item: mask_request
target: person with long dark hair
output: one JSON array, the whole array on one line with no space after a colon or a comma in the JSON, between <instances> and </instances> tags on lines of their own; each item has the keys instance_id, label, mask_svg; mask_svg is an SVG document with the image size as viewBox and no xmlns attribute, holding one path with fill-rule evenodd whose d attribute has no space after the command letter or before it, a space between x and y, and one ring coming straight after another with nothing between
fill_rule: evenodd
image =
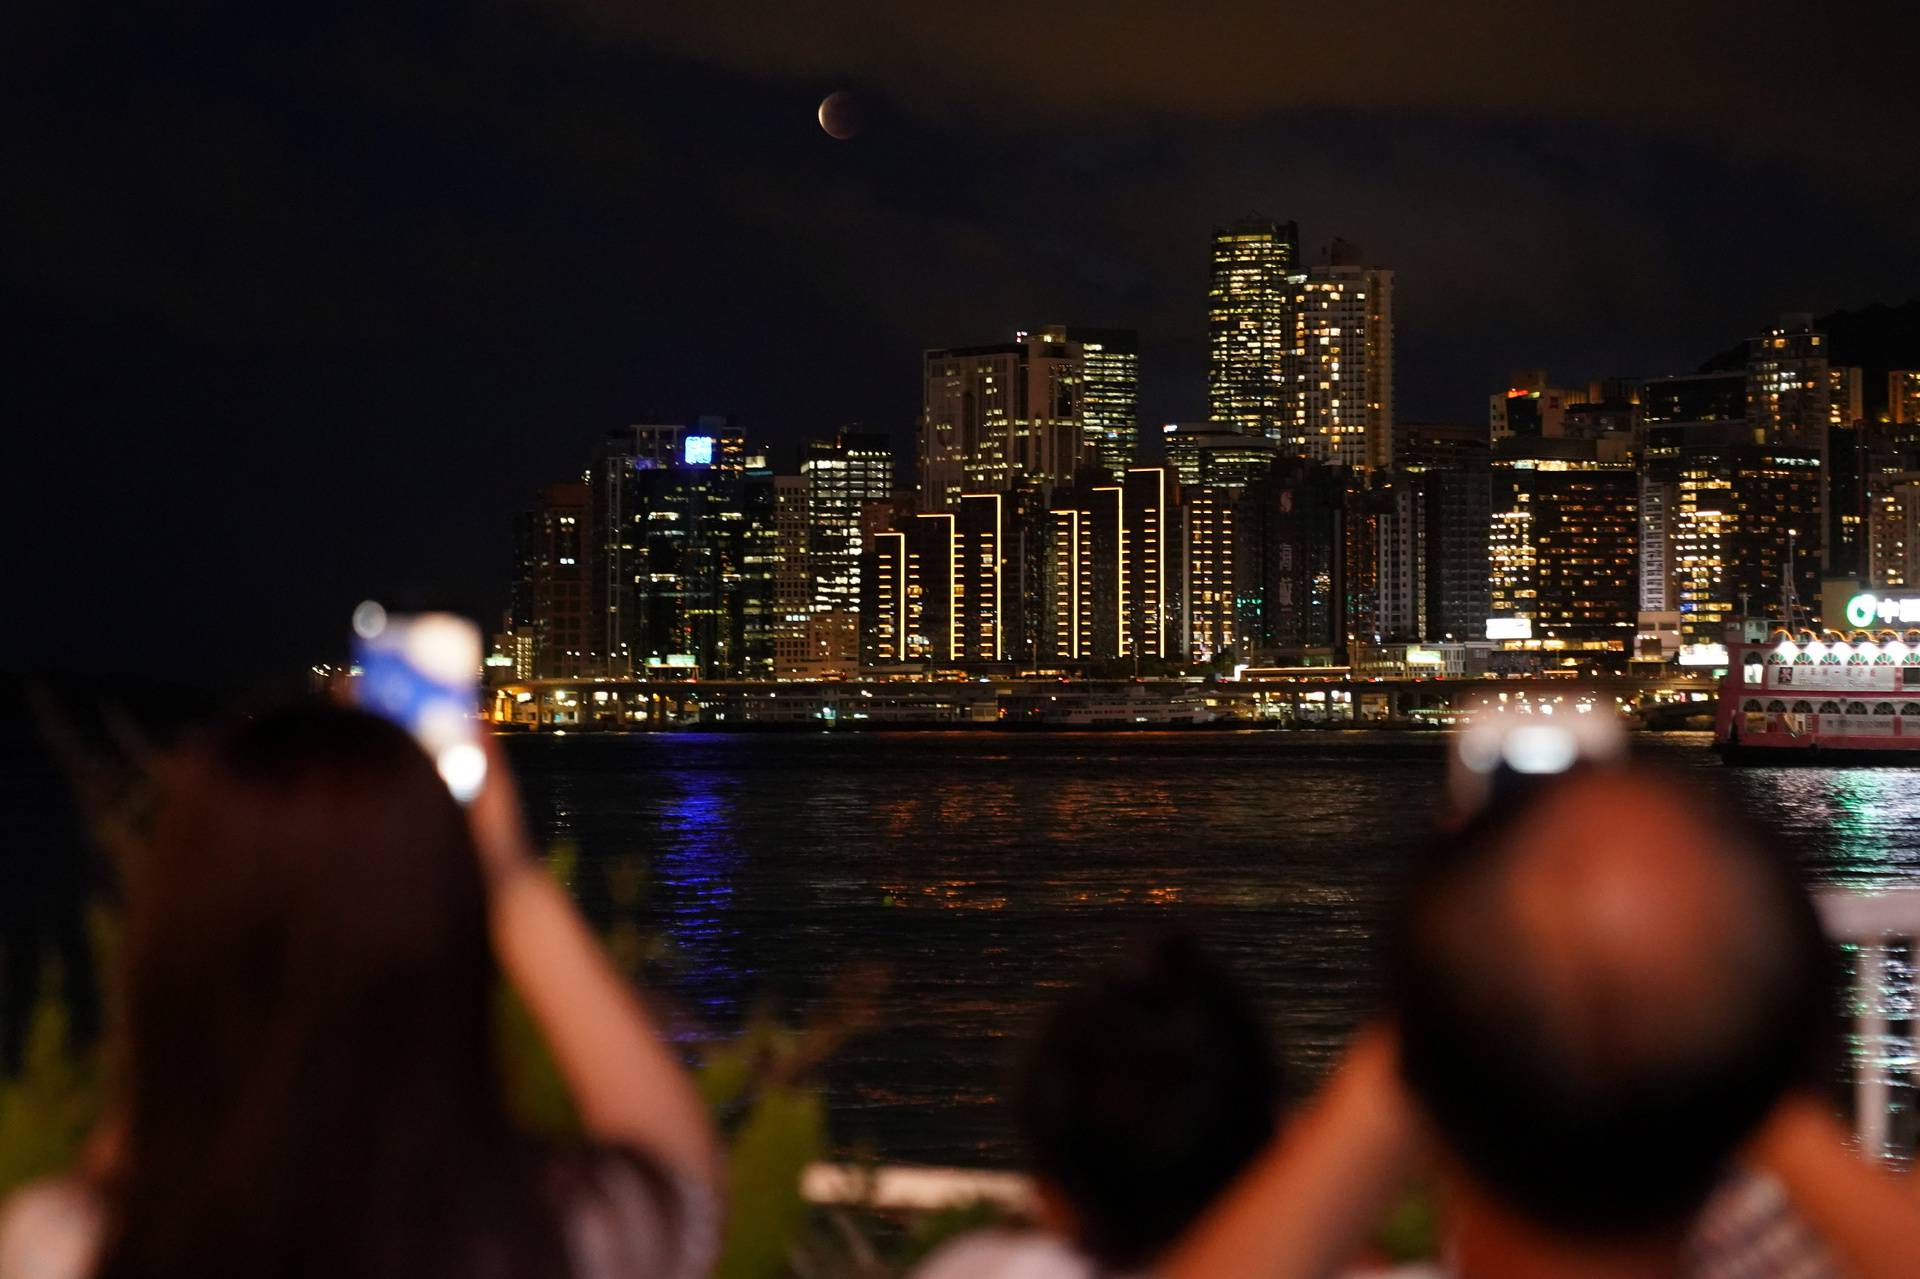
<instances>
[{"instance_id":1,"label":"person with long dark hair","mask_svg":"<svg viewBox=\"0 0 1920 1279\"><path fill-rule=\"evenodd\" d=\"M171 766L150 838L126 873L127 912L114 1107L84 1171L19 1192L0 1220L0 1276L118 1279L337 1277L699 1276L711 1265L718 1215L716 1139L693 1085L565 895L533 858L505 760L495 750L487 789L464 812L403 730L357 710L306 704L239 721L194 744ZM498 1067L498 977L503 975L533 1016L569 1089L585 1139L568 1149L533 1140L511 1120Z\"/></svg>"}]
</instances>

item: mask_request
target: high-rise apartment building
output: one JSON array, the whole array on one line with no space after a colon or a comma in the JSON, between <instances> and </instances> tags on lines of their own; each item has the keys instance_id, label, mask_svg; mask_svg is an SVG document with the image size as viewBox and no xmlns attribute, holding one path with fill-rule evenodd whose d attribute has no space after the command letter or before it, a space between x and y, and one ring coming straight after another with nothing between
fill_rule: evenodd
<instances>
[{"instance_id":1,"label":"high-rise apartment building","mask_svg":"<svg viewBox=\"0 0 1920 1279\"><path fill-rule=\"evenodd\" d=\"M796 475L774 477L773 544L776 558L773 575L774 638L773 671L776 678L801 678L813 673L816 658L812 647L813 585L808 552L809 530L806 478Z\"/></svg>"},{"instance_id":2,"label":"high-rise apartment building","mask_svg":"<svg viewBox=\"0 0 1920 1279\"><path fill-rule=\"evenodd\" d=\"M1638 480L1629 448L1589 441L1512 441L1494 452L1489 537L1489 617L1528 622L1533 640L1543 646L1629 651L1635 632L1638 597Z\"/></svg>"},{"instance_id":3,"label":"high-rise apartment building","mask_svg":"<svg viewBox=\"0 0 1920 1279\"><path fill-rule=\"evenodd\" d=\"M805 546L810 580L810 608L814 613L836 615L838 626L832 621L816 629L817 634L843 633L853 628L860 611L861 560L864 549L865 514L870 507L889 502L893 489L893 460L890 442L884 434L844 430L832 441L815 441L806 446L801 463L807 531ZM856 654L849 651L830 655L850 662Z\"/></svg>"},{"instance_id":4,"label":"high-rise apartment building","mask_svg":"<svg viewBox=\"0 0 1920 1279\"><path fill-rule=\"evenodd\" d=\"M1920 587L1920 473L1907 473L1877 486L1868 515L1869 581L1879 590Z\"/></svg>"},{"instance_id":5,"label":"high-rise apartment building","mask_svg":"<svg viewBox=\"0 0 1920 1279\"><path fill-rule=\"evenodd\" d=\"M1269 474L1249 484L1236 506L1237 548L1236 631L1245 659L1259 663L1299 660L1304 653L1331 654L1344 647L1344 611L1347 592L1344 535L1344 485L1339 471L1300 459L1286 458L1277 463Z\"/></svg>"},{"instance_id":6,"label":"high-rise apartment building","mask_svg":"<svg viewBox=\"0 0 1920 1279\"><path fill-rule=\"evenodd\" d=\"M1183 575L1176 479L1166 467L1130 468L1118 482L1086 481L1057 494L1048 520L1049 546L1042 636L1043 656L1062 661L1126 659L1156 660L1180 656L1180 587Z\"/></svg>"},{"instance_id":7,"label":"high-rise apartment building","mask_svg":"<svg viewBox=\"0 0 1920 1279\"><path fill-rule=\"evenodd\" d=\"M1426 477L1396 475L1377 485L1368 493L1374 527L1375 580L1374 633L1382 641L1417 641L1428 636L1428 591L1426 579L1433 562L1426 545L1428 526Z\"/></svg>"},{"instance_id":8,"label":"high-rise apartment building","mask_svg":"<svg viewBox=\"0 0 1920 1279\"><path fill-rule=\"evenodd\" d=\"M1814 331L1810 315L1788 314L1762 336L1749 340L1746 374L1747 420L1751 426L1767 431L1792 430L1810 432L1826 426L1832 419L1833 399L1825 334Z\"/></svg>"},{"instance_id":9,"label":"high-rise apartment building","mask_svg":"<svg viewBox=\"0 0 1920 1279\"><path fill-rule=\"evenodd\" d=\"M1182 487L1179 511L1183 574L1179 597L1183 611L1178 633L1184 637L1184 654L1193 661L1205 662L1240 651L1237 630L1237 604L1236 517L1237 491L1212 486Z\"/></svg>"},{"instance_id":10,"label":"high-rise apartment building","mask_svg":"<svg viewBox=\"0 0 1920 1279\"><path fill-rule=\"evenodd\" d=\"M1819 455L1793 432L1780 433L1772 444L1756 444L1736 428L1718 443L1701 440L1684 448L1675 475L1669 537L1673 609L1681 614L1681 639L1686 644L1722 643L1728 619L1742 613L1779 617L1785 563L1790 542L1795 546L1795 592L1804 605L1817 600L1820 569L1819 515L1823 474Z\"/></svg>"},{"instance_id":11,"label":"high-rise apartment building","mask_svg":"<svg viewBox=\"0 0 1920 1279\"><path fill-rule=\"evenodd\" d=\"M1920 423L1920 370L1891 370L1888 375L1888 419L1894 424Z\"/></svg>"},{"instance_id":12,"label":"high-rise apartment building","mask_svg":"<svg viewBox=\"0 0 1920 1279\"><path fill-rule=\"evenodd\" d=\"M1116 477L1138 461L1138 340L1134 330L1061 325L1049 325L1040 334L1047 343L1077 346L1081 354L1081 404L1082 441L1090 463Z\"/></svg>"},{"instance_id":13,"label":"high-rise apartment building","mask_svg":"<svg viewBox=\"0 0 1920 1279\"><path fill-rule=\"evenodd\" d=\"M1288 276L1285 304L1287 329L1281 372L1283 398L1282 448L1319 462L1359 469L1378 469L1392 465L1394 406L1393 364L1392 271L1343 264L1336 250L1334 262Z\"/></svg>"},{"instance_id":14,"label":"high-rise apartment building","mask_svg":"<svg viewBox=\"0 0 1920 1279\"><path fill-rule=\"evenodd\" d=\"M930 512L954 510L964 492L1008 492L1022 476L1068 481L1082 463L1083 355L1078 342L1053 340L1041 333L1008 344L928 350L923 359L923 407L917 459L920 508Z\"/></svg>"},{"instance_id":15,"label":"high-rise apartment building","mask_svg":"<svg viewBox=\"0 0 1920 1279\"><path fill-rule=\"evenodd\" d=\"M1427 638L1462 641L1483 638L1491 607L1489 577L1489 543L1492 513L1492 476L1484 454L1477 462L1452 469L1432 471L1423 477L1427 503L1427 530L1425 535L1427 608Z\"/></svg>"},{"instance_id":16,"label":"high-rise apartment building","mask_svg":"<svg viewBox=\"0 0 1920 1279\"><path fill-rule=\"evenodd\" d=\"M533 646L533 673L538 676L567 678L593 673L599 661L593 642L589 520L591 507L588 487L583 481L550 484L541 489L532 510L522 518L521 572L524 584L514 592L524 602L525 618L514 617L514 626L530 628Z\"/></svg>"},{"instance_id":17,"label":"high-rise apartment building","mask_svg":"<svg viewBox=\"0 0 1920 1279\"><path fill-rule=\"evenodd\" d=\"M1282 361L1290 336L1287 307L1289 276L1296 270L1299 236L1297 224L1253 218L1213 228L1209 297L1209 418L1241 433L1281 440L1289 427L1282 384Z\"/></svg>"}]
</instances>

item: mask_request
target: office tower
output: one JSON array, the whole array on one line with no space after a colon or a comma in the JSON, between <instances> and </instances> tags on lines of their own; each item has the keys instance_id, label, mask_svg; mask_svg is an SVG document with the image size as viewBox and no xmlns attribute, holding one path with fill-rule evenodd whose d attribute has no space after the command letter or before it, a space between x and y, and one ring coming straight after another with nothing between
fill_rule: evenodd
<instances>
[{"instance_id":1,"label":"office tower","mask_svg":"<svg viewBox=\"0 0 1920 1279\"><path fill-rule=\"evenodd\" d=\"M1050 325L1041 332L1045 342L1078 347L1081 353L1082 385L1082 442L1093 464L1112 475L1119 475L1138 461L1138 342L1134 330Z\"/></svg>"},{"instance_id":2,"label":"office tower","mask_svg":"<svg viewBox=\"0 0 1920 1279\"><path fill-rule=\"evenodd\" d=\"M1424 477L1427 495L1426 572L1428 638L1463 641L1483 638L1491 608L1489 576L1489 543L1492 505L1491 470L1484 456L1477 462L1456 469L1433 471Z\"/></svg>"},{"instance_id":3,"label":"office tower","mask_svg":"<svg viewBox=\"0 0 1920 1279\"><path fill-rule=\"evenodd\" d=\"M1818 599L1822 470L1818 451L1795 442L1796 432L1781 432L1774 443L1756 443L1736 427L1716 443L1702 440L1684 447L1676 471L1670 538L1674 608L1681 614L1681 640L1687 644L1721 643L1729 617L1744 614L1780 618L1780 600L1790 533L1795 535L1795 591L1804 606Z\"/></svg>"},{"instance_id":4,"label":"office tower","mask_svg":"<svg viewBox=\"0 0 1920 1279\"><path fill-rule=\"evenodd\" d=\"M1289 337L1286 300L1298 253L1298 225L1251 218L1213 229L1209 301L1209 363L1208 386L1209 418L1241 433L1282 440L1287 430L1281 381L1283 356Z\"/></svg>"},{"instance_id":5,"label":"office tower","mask_svg":"<svg viewBox=\"0 0 1920 1279\"><path fill-rule=\"evenodd\" d=\"M1236 506L1236 554L1238 574L1236 631L1243 649L1243 658L1260 664L1297 661L1307 656L1331 656L1344 645L1344 483L1341 471L1297 458L1280 460L1270 473L1250 483Z\"/></svg>"},{"instance_id":6,"label":"office tower","mask_svg":"<svg viewBox=\"0 0 1920 1279\"><path fill-rule=\"evenodd\" d=\"M1907 473L1876 486L1868 521L1868 581L1879 590L1920 587L1920 473Z\"/></svg>"},{"instance_id":7,"label":"office tower","mask_svg":"<svg viewBox=\"0 0 1920 1279\"><path fill-rule=\"evenodd\" d=\"M1278 454L1276 444L1267 437L1242 434L1216 422L1166 424L1162 429L1163 451L1167 465L1173 469L1181 485L1208 485L1238 491L1255 478L1270 470Z\"/></svg>"},{"instance_id":8,"label":"office tower","mask_svg":"<svg viewBox=\"0 0 1920 1279\"><path fill-rule=\"evenodd\" d=\"M776 558L773 577L773 600L775 615L773 672L776 678L800 678L812 673L815 655L812 649L810 623L813 616L813 584L809 558L808 483L803 475L774 477L773 538Z\"/></svg>"},{"instance_id":9,"label":"office tower","mask_svg":"<svg viewBox=\"0 0 1920 1279\"><path fill-rule=\"evenodd\" d=\"M1895 424L1920 423L1920 370L1891 370L1888 375L1888 419Z\"/></svg>"},{"instance_id":10,"label":"office tower","mask_svg":"<svg viewBox=\"0 0 1920 1279\"><path fill-rule=\"evenodd\" d=\"M843 429L833 441L813 441L805 449L800 469L805 488L806 548L811 578L811 610L821 616L812 633L821 644L834 635L841 636L841 650L817 655L846 663L853 663L858 652L845 637L858 632L865 515L871 507L889 503L893 490L893 461L889 439L883 434Z\"/></svg>"},{"instance_id":11,"label":"office tower","mask_svg":"<svg viewBox=\"0 0 1920 1279\"><path fill-rule=\"evenodd\" d=\"M1825 336L1813 330L1810 315L1788 314L1764 336L1749 340L1746 373L1747 420L1751 426L1768 431L1788 430L1809 432L1825 426L1832 418L1833 402Z\"/></svg>"},{"instance_id":12,"label":"office tower","mask_svg":"<svg viewBox=\"0 0 1920 1279\"><path fill-rule=\"evenodd\" d=\"M597 661L592 639L588 525L591 499L585 482L553 483L541 489L531 512L525 517L524 596L534 644L534 674L544 678L567 678L592 673Z\"/></svg>"},{"instance_id":13,"label":"office tower","mask_svg":"<svg viewBox=\"0 0 1920 1279\"><path fill-rule=\"evenodd\" d=\"M1392 271L1344 264L1338 251L1335 262L1289 276L1286 296L1287 330L1281 378L1284 397L1283 448L1316 461L1363 470L1392 466L1394 406L1393 373Z\"/></svg>"},{"instance_id":14,"label":"office tower","mask_svg":"<svg viewBox=\"0 0 1920 1279\"><path fill-rule=\"evenodd\" d=\"M1413 421L1395 423L1393 456L1395 468L1408 474L1437 471L1454 470L1473 465L1484 467L1488 458L1490 433L1486 423L1453 423Z\"/></svg>"},{"instance_id":15,"label":"office tower","mask_svg":"<svg viewBox=\"0 0 1920 1279\"><path fill-rule=\"evenodd\" d=\"M1022 476L1068 481L1082 461L1082 353L1078 343L1053 341L1044 334L997 345L928 350L923 359L923 408L918 447L918 476L920 509L931 512L953 510L965 492L1006 492Z\"/></svg>"},{"instance_id":16,"label":"office tower","mask_svg":"<svg viewBox=\"0 0 1920 1279\"><path fill-rule=\"evenodd\" d=\"M1240 654L1237 635L1236 491L1220 487L1182 485L1179 510L1183 576L1179 596L1182 612L1180 629L1187 657L1203 663Z\"/></svg>"},{"instance_id":17,"label":"office tower","mask_svg":"<svg viewBox=\"0 0 1920 1279\"><path fill-rule=\"evenodd\" d=\"M733 472L717 462L686 462L686 457L715 457L695 442L715 437L684 435L681 462L645 465L608 473L595 492L603 499L595 519L602 522L603 558L597 575L607 581L608 609L601 617L614 648L606 667L614 674L641 673L652 666L690 667L715 675L766 676L773 670L777 609L775 584L782 559L776 522L776 484L766 471Z\"/></svg>"},{"instance_id":18,"label":"office tower","mask_svg":"<svg viewBox=\"0 0 1920 1279\"><path fill-rule=\"evenodd\" d=\"M1638 482L1629 448L1620 443L1571 440L1511 440L1493 452L1489 543L1489 617L1527 623L1532 641L1544 647L1628 652L1634 635L1638 600Z\"/></svg>"}]
</instances>

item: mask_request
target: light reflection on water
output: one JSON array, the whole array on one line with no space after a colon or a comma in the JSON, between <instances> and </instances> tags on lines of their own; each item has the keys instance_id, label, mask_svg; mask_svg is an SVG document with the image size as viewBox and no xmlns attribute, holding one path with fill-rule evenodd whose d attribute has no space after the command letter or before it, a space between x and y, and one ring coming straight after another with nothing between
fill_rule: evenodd
<instances>
[{"instance_id":1,"label":"light reflection on water","mask_svg":"<svg viewBox=\"0 0 1920 1279\"><path fill-rule=\"evenodd\" d=\"M620 908L596 881L595 865L638 856L653 874L641 921L665 934L672 950L671 995L706 1033L728 1034L758 1001L798 1018L854 963L878 960L892 976L871 1031L846 1047L829 1067L832 1122L839 1141L895 1157L981 1163L1009 1157L999 1085L1025 1025L1043 1002L1149 923L1175 917L1198 921L1271 1015L1297 1087L1318 1073L1374 999L1374 943L1403 866L1441 798L1445 739L1429 733L682 735L516 740L511 745L537 828L578 844L582 904L604 922ZM1854 886L1920 880L1920 770L1721 769L1697 735L1639 739L1649 765L1727 788L1730 800L1801 853L1821 878Z\"/></svg>"}]
</instances>

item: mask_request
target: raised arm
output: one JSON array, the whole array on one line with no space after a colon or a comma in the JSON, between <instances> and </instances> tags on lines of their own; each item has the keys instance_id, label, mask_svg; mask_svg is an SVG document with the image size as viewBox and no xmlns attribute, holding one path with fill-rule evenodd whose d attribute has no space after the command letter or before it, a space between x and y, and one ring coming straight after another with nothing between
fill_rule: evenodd
<instances>
[{"instance_id":1,"label":"raised arm","mask_svg":"<svg viewBox=\"0 0 1920 1279\"><path fill-rule=\"evenodd\" d=\"M1421 1144L1418 1123L1398 1079L1397 1050L1391 1031L1373 1026L1357 1036L1337 1070L1300 1117L1289 1122L1273 1144L1155 1269L1165 1279L1305 1279L1332 1274L1348 1263L1370 1229L1378 1223L1417 1157Z\"/></svg>"},{"instance_id":2,"label":"raised arm","mask_svg":"<svg viewBox=\"0 0 1920 1279\"><path fill-rule=\"evenodd\" d=\"M1847 1146L1847 1133L1825 1105L1814 1097L1792 1096L1780 1103L1749 1150L1749 1159L1779 1178L1796 1210L1824 1241L1849 1274L1861 1279L1900 1279L1913 1275L1920 1260L1920 1205L1910 1185L1859 1157Z\"/></svg>"},{"instance_id":3,"label":"raised arm","mask_svg":"<svg viewBox=\"0 0 1920 1279\"><path fill-rule=\"evenodd\" d=\"M662 1041L627 980L613 966L564 891L542 869L533 854L515 786L503 752L489 740L489 781L470 809L474 832L489 887L491 924L498 962L540 1029L567 1084L586 1131L597 1140L633 1146L657 1158L679 1174L712 1184L717 1178L716 1140L708 1115L687 1072Z\"/></svg>"}]
</instances>

